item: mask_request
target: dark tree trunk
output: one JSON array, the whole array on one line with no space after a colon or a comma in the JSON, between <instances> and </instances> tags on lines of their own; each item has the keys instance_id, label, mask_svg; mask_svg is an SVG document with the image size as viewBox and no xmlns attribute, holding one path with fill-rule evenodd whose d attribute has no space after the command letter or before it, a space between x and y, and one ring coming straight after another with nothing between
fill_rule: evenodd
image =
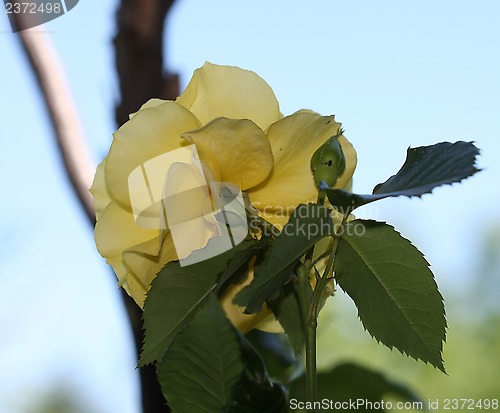
<instances>
[{"instance_id":1,"label":"dark tree trunk","mask_svg":"<svg viewBox=\"0 0 500 413\"><path fill-rule=\"evenodd\" d=\"M118 127L128 120L129 114L137 111L141 105L151 98L175 99L179 93L178 79L176 75L166 73L164 69L163 46L163 35L165 23L165 18L175 0L121 0L116 16L117 32L114 38L116 68L119 80L121 98L116 108L115 118ZM140 373L143 413L161 413L170 411L167 406L156 379L155 366L147 366L140 369ZM122 290L131 326L133 331L138 356L141 350L143 341L142 318L142 311L128 295Z\"/></svg>"},{"instance_id":2,"label":"dark tree trunk","mask_svg":"<svg viewBox=\"0 0 500 413\"><path fill-rule=\"evenodd\" d=\"M121 95L121 99L116 108L116 122L119 127L128 120L129 114L137 111L141 105L151 98L175 99L179 93L178 77L174 74L168 74L164 69L163 44L163 36L166 16L175 0L121 0L120 6L117 12L117 32L114 39L115 53L115 60Z\"/></svg>"}]
</instances>

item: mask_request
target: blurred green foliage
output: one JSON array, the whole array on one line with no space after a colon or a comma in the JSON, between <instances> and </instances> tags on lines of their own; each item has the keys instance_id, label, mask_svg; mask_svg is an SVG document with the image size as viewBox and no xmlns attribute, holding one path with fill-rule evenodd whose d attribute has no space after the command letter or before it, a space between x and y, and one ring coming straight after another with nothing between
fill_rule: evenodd
<instances>
[{"instance_id":1,"label":"blurred green foliage","mask_svg":"<svg viewBox=\"0 0 500 413\"><path fill-rule=\"evenodd\" d=\"M24 406L15 411L23 411L26 413L99 413L99 411L88 406L84 406L83 400L77 394L78 389L73 389L64 384L54 384L54 386L38 397L30 398L21 404Z\"/></svg>"}]
</instances>

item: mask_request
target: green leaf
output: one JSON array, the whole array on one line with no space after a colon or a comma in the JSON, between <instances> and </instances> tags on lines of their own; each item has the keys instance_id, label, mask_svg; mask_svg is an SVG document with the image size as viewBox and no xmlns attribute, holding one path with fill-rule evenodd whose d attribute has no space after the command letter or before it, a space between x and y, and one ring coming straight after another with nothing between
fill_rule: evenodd
<instances>
[{"instance_id":1,"label":"green leaf","mask_svg":"<svg viewBox=\"0 0 500 413\"><path fill-rule=\"evenodd\" d=\"M234 386L232 398L230 404L221 412L225 413L284 413L288 412L288 403L287 392L281 384L271 381L264 364L259 354L247 339L243 335L238 332L238 335L245 367L244 372L239 382Z\"/></svg>"},{"instance_id":2,"label":"green leaf","mask_svg":"<svg viewBox=\"0 0 500 413\"><path fill-rule=\"evenodd\" d=\"M391 381L381 373L352 363L344 363L337 366L330 371L319 373L317 378L318 382L318 400L331 400L335 402L340 402L355 403L356 407L351 406L343 411L348 411L355 410L358 412L387 411L389 410L373 410L367 402L375 403L380 402L389 394L396 396L403 401L422 403L420 408L417 410L424 410L425 404L412 391L402 384ZM305 380L303 376L299 379L291 384L291 398L300 401L305 401ZM357 403L363 403L358 406ZM345 406L349 407L349 403ZM420 405L414 404L419 407Z\"/></svg>"},{"instance_id":3,"label":"green leaf","mask_svg":"<svg viewBox=\"0 0 500 413\"><path fill-rule=\"evenodd\" d=\"M298 297L296 289L292 283L289 283L283 287L277 299L269 301L269 306L285 332L296 355L300 353L303 348L305 340L305 334L302 320L302 316Z\"/></svg>"},{"instance_id":4,"label":"green leaf","mask_svg":"<svg viewBox=\"0 0 500 413\"><path fill-rule=\"evenodd\" d=\"M251 284L241 290L235 298L234 303L246 307L245 313L256 313L260 311L264 302L279 293L279 289L293 277L295 268L300 258L317 242L326 236L331 236L334 231L334 224L330 212L326 207L315 204L302 204L296 208L289 221L275 241L270 251L266 256L261 265L257 266L255 270L255 277Z\"/></svg>"},{"instance_id":5,"label":"green leaf","mask_svg":"<svg viewBox=\"0 0 500 413\"><path fill-rule=\"evenodd\" d=\"M215 289L218 275L225 271L228 262L236 253L254 244L249 241L243 241L234 248L211 259L187 266L181 267L178 262L171 262L164 267L153 281L145 302L143 317L144 321L145 337L143 349L138 366L142 366L160 360L177 333L189 321L208 294Z\"/></svg>"},{"instance_id":6,"label":"green leaf","mask_svg":"<svg viewBox=\"0 0 500 413\"><path fill-rule=\"evenodd\" d=\"M210 294L202 307L189 324L178 334L162 361L157 364L157 376L164 395L174 413L190 412L195 413L219 413L223 407L229 403L233 388L245 369L240 354L240 346L237 334L225 315L214 293Z\"/></svg>"},{"instance_id":7,"label":"green leaf","mask_svg":"<svg viewBox=\"0 0 500 413\"><path fill-rule=\"evenodd\" d=\"M401 352L430 363L445 372L441 355L442 347L445 340L446 321L442 296L439 292L428 263L417 249L391 226L384 223L368 220L356 220L347 224L338 247L335 270L335 277L338 284L354 301L358 309L359 316L364 326L372 336L390 348L395 347Z\"/></svg>"},{"instance_id":8,"label":"green leaf","mask_svg":"<svg viewBox=\"0 0 500 413\"><path fill-rule=\"evenodd\" d=\"M430 192L437 186L459 182L475 174L479 170L475 165L476 158L479 154L479 149L471 142L458 141L454 143L444 142L433 145L407 149L406 161L397 174L392 176L386 181L375 186L372 195L365 195L355 194L339 189L326 189L327 196L331 204L343 212L347 213L362 205L388 197L409 196L407 197L419 196Z\"/></svg>"},{"instance_id":9,"label":"green leaf","mask_svg":"<svg viewBox=\"0 0 500 413\"><path fill-rule=\"evenodd\" d=\"M238 279L234 279L235 274L239 274L242 278L247 274L248 268L248 262L255 256L256 256L262 252L267 244L267 239L264 237L259 240L251 239L245 240L237 246L238 250L230 260L228 263L226 268L220 276L217 284L216 293L221 294L227 286L230 279L233 283L239 281ZM237 275L236 278L240 278Z\"/></svg>"}]
</instances>

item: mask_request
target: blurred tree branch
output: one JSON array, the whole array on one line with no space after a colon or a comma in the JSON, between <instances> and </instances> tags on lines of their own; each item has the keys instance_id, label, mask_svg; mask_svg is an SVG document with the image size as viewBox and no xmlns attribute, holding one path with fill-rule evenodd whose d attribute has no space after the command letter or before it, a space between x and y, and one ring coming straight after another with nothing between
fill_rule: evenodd
<instances>
[{"instance_id":1,"label":"blurred tree branch","mask_svg":"<svg viewBox=\"0 0 500 413\"><path fill-rule=\"evenodd\" d=\"M18 32L22 46L35 76L49 116L67 176L85 212L91 223L95 225L95 216L92 197L89 191L95 171L96 166L91 157L84 135L80 119L62 66L48 36L44 32L37 30L30 29ZM20 21L25 16L20 13L14 13L13 17L18 27L23 27Z\"/></svg>"},{"instance_id":2,"label":"blurred tree branch","mask_svg":"<svg viewBox=\"0 0 500 413\"><path fill-rule=\"evenodd\" d=\"M116 67L119 79L121 99L116 108L115 117L118 127L128 120L128 115L138 110L140 106L153 96L173 100L179 93L178 77L164 72L163 35L165 18L175 0L121 0L116 17L117 32L114 39ZM36 78L48 112L68 178L90 222L95 225L95 216L93 208L93 200L89 192L96 166L92 160L82 129L81 124L63 69L47 36L43 32L26 30L18 32L21 44ZM143 413L160 413L169 411L157 382L155 368L148 366L139 370L140 375ZM129 320L134 336L137 354L141 351L143 342L142 321L142 312L132 299L121 289ZM22 26L23 14L15 14L17 28Z\"/></svg>"}]
</instances>

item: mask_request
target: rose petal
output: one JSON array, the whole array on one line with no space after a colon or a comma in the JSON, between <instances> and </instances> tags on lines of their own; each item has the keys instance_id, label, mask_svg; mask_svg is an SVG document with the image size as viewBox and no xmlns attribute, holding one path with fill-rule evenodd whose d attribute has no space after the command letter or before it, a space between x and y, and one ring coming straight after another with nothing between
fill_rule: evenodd
<instances>
[{"instance_id":1,"label":"rose petal","mask_svg":"<svg viewBox=\"0 0 500 413\"><path fill-rule=\"evenodd\" d=\"M174 247L173 241L171 236L167 235L161 246L160 254L156 256L148 254L146 251L154 252L158 244L157 240L151 240L143 244L138 248L134 247L124 252L123 257L124 262L129 271L125 286L128 293L142 309L146 295L150 287L151 283L158 273L167 263L178 259Z\"/></svg>"},{"instance_id":2,"label":"rose petal","mask_svg":"<svg viewBox=\"0 0 500 413\"><path fill-rule=\"evenodd\" d=\"M247 191L253 205L260 210L267 208L269 214L278 213L282 215L290 214L299 203L315 201L317 196L317 191L310 168L310 160L316 149L332 136L338 133L341 125L335 121L333 116L321 116L309 111L300 111L277 122L271 126L267 134L271 145L274 157L274 169L267 179L259 185ZM340 140L346 159L346 170L336 183L335 187L344 187L352 177L356 163L356 154L353 147L342 135Z\"/></svg>"},{"instance_id":3,"label":"rose petal","mask_svg":"<svg viewBox=\"0 0 500 413\"><path fill-rule=\"evenodd\" d=\"M203 175L199 169L193 165L182 163L174 163L169 170L165 190L165 199L164 203L170 234L173 239L177 254L180 259L186 258L194 251L205 247L210 239L215 233L215 227L212 223L214 214L211 203L209 189Z\"/></svg>"},{"instance_id":4,"label":"rose petal","mask_svg":"<svg viewBox=\"0 0 500 413\"><path fill-rule=\"evenodd\" d=\"M140 110L144 110L143 109L155 107L161 105L166 102L168 102L166 100L157 98L154 98L150 99L140 107L139 111L135 112L130 114L129 115L129 119L133 118Z\"/></svg>"},{"instance_id":5,"label":"rose petal","mask_svg":"<svg viewBox=\"0 0 500 413\"><path fill-rule=\"evenodd\" d=\"M98 249L102 256L106 258L116 256L131 247L159 237L159 230L149 229L145 229L137 225L132 214L122 208L116 203L112 202L107 207L101 215L96 225L94 235L95 241Z\"/></svg>"},{"instance_id":6,"label":"rose petal","mask_svg":"<svg viewBox=\"0 0 500 413\"><path fill-rule=\"evenodd\" d=\"M207 123L218 117L225 117L235 119L249 119L256 123L262 130L266 130L270 125L280 119L279 105L273 91L265 81L253 72L236 67L215 65L207 62L203 66L195 71L191 80L182 95L177 99L178 103L193 112L203 124Z\"/></svg>"},{"instance_id":7,"label":"rose petal","mask_svg":"<svg viewBox=\"0 0 500 413\"><path fill-rule=\"evenodd\" d=\"M101 215L102 213L108 205L112 200L111 196L108 190L106 185L105 174L105 170L106 158L104 158L102 162L98 165L94 179L90 191L92 193L94 201L94 208L97 220Z\"/></svg>"},{"instance_id":8,"label":"rose petal","mask_svg":"<svg viewBox=\"0 0 500 413\"><path fill-rule=\"evenodd\" d=\"M179 137L183 133L201 126L195 116L183 107L174 102L167 101L162 104L148 107L138 112L115 133L105 167L105 173L107 188L113 197L126 207L130 207L130 201L128 183L129 176L134 169L158 156L179 148L185 143Z\"/></svg>"},{"instance_id":9,"label":"rose petal","mask_svg":"<svg viewBox=\"0 0 500 413\"><path fill-rule=\"evenodd\" d=\"M143 308L146 296L146 292L143 284L133 273L129 272L126 279L120 286L124 288L128 295L132 297L137 304L142 308Z\"/></svg>"},{"instance_id":10,"label":"rose petal","mask_svg":"<svg viewBox=\"0 0 500 413\"><path fill-rule=\"evenodd\" d=\"M256 124L249 120L239 120L223 118L219 118L198 129L184 134L181 136L196 146L200 158L207 166L217 180L237 185L243 190L254 186L266 179L273 167L273 157L270 144L264 133Z\"/></svg>"},{"instance_id":11,"label":"rose petal","mask_svg":"<svg viewBox=\"0 0 500 413\"><path fill-rule=\"evenodd\" d=\"M126 281L129 277L130 270L126 267L121 253L120 254L107 258L106 261L109 265L111 265L118 279L118 284L120 287L126 285ZM127 289L127 291L130 296L130 293Z\"/></svg>"}]
</instances>

